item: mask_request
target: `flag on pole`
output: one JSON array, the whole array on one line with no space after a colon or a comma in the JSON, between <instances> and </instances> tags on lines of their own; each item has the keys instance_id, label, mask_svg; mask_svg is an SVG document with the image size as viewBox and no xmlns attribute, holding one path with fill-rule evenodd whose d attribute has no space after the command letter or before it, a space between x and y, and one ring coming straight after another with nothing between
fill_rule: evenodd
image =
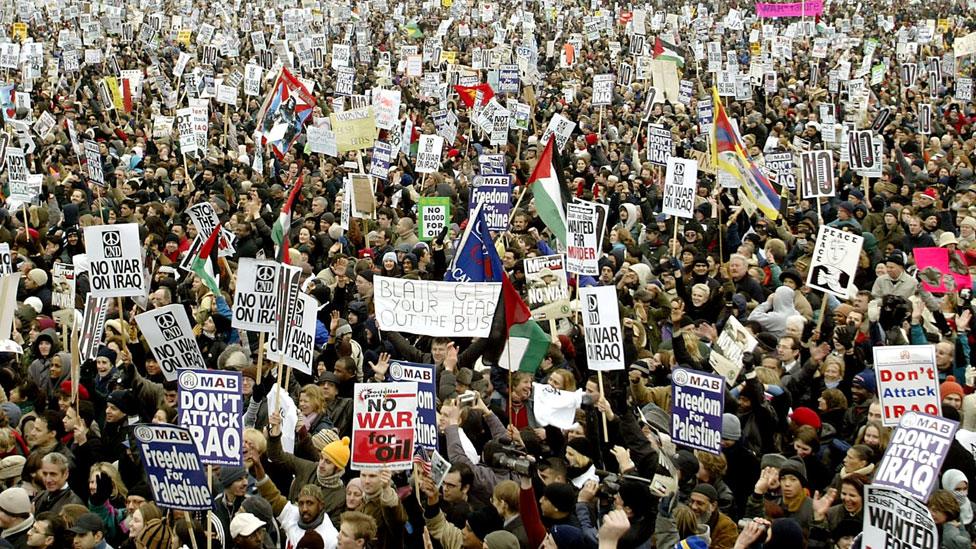
<instances>
[{"instance_id":1,"label":"flag on pole","mask_svg":"<svg viewBox=\"0 0 976 549\"><path fill-rule=\"evenodd\" d=\"M520 371L534 373L538 368L548 351L551 340L548 334L540 327L536 321L530 319L524 323L516 324L511 327L506 345L499 357L499 365L504 369L512 371Z\"/></svg>"},{"instance_id":2,"label":"flag on pole","mask_svg":"<svg viewBox=\"0 0 976 549\"><path fill-rule=\"evenodd\" d=\"M711 146L712 162L718 170L728 173L741 184L742 195L756 206L769 220L775 220L779 217L780 197L768 179L750 158L746 148L727 115L716 88L713 87L713 102L715 114L711 132Z\"/></svg>"},{"instance_id":3,"label":"flag on pole","mask_svg":"<svg viewBox=\"0 0 976 549\"><path fill-rule=\"evenodd\" d=\"M300 80L290 73L287 68L282 68L275 83L260 110L257 119L257 129L262 137L262 145L270 144L273 152L281 160L300 135L316 104L315 98Z\"/></svg>"},{"instance_id":4,"label":"flag on pole","mask_svg":"<svg viewBox=\"0 0 976 549\"><path fill-rule=\"evenodd\" d=\"M286 202L282 207L279 216L272 229L271 236L273 241L277 246L277 257L278 261L285 264L289 263L288 251L290 246L291 215L296 199L300 192L303 182L303 176L299 175L298 179L292 189Z\"/></svg>"},{"instance_id":5,"label":"flag on pole","mask_svg":"<svg viewBox=\"0 0 976 549\"><path fill-rule=\"evenodd\" d=\"M544 223L563 245L567 245L566 236L567 229L566 210L566 196L568 192L560 181L558 171L553 161L555 138L549 139L527 184L533 195L537 212Z\"/></svg>"},{"instance_id":6,"label":"flag on pole","mask_svg":"<svg viewBox=\"0 0 976 549\"><path fill-rule=\"evenodd\" d=\"M656 36L654 45L653 54L653 59L660 59L676 63L680 67L684 67L684 59L685 55L683 50L678 46L662 40Z\"/></svg>"},{"instance_id":7,"label":"flag on pole","mask_svg":"<svg viewBox=\"0 0 976 549\"><path fill-rule=\"evenodd\" d=\"M454 88L459 95L462 102L469 108L473 108L475 103L478 90L482 92L482 101L480 106L484 106L494 97L495 93L489 84L485 83L481 83L475 86L467 86L455 85Z\"/></svg>"},{"instance_id":8,"label":"flag on pole","mask_svg":"<svg viewBox=\"0 0 976 549\"><path fill-rule=\"evenodd\" d=\"M219 272L217 265L218 258L217 256L218 248L217 243L221 230L221 224L218 224L211 233L200 249L198 256L194 258L191 269L211 291L216 296L220 295L219 284L215 274Z\"/></svg>"}]
</instances>

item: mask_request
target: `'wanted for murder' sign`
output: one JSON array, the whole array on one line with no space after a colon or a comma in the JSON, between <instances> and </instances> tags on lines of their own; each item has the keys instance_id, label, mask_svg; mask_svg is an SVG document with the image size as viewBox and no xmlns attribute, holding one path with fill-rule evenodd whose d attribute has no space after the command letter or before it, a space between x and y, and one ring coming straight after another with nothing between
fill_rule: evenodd
<instances>
[{"instance_id":1,"label":"'wanted for murder' sign","mask_svg":"<svg viewBox=\"0 0 976 549\"><path fill-rule=\"evenodd\" d=\"M232 327L247 330L259 332L271 332L276 330L277 294L277 262L272 260L260 260L253 258L241 258L238 267L237 279L232 320Z\"/></svg>"},{"instance_id":2,"label":"'wanted for murder' sign","mask_svg":"<svg viewBox=\"0 0 976 549\"><path fill-rule=\"evenodd\" d=\"M206 370L184 370L178 375L179 425L189 430L196 443L200 462L208 464L239 467L243 465L242 447L243 433L243 403L242 374L237 372Z\"/></svg>"},{"instance_id":3,"label":"'wanted for murder' sign","mask_svg":"<svg viewBox=\"0 0 976 549\"><path fill-rule=\"evenodd\" d=\"M584 307L583 315L587 360L590 369L596 371L622 370L625 368L623 352L623 340L618 309L618 305L615 287L611 286L579 288L580 299Z\"/></svg>"},{"instance_id":4,"label":"'wanted for murder' sign","mask_svg":"<svg viewBox=\"0 0 976 549\"><path fill-rule=\"evenodd\" d=\"M905 413L914 411L936 416L942 415L934 345L903 345L901 346L874 346L873 351L879 397L882 410L882 423L886 426L897 426L900 419Z\"/></svg>"},{"instance_id":5,"label":"'wanted for murder' sign","mask_svg":"<svg viewBox=\"0 0 976 549\"><path fill-rule=\"evenodd\" d=\"M205 369L206 365L192 331L185 308L180 304L173 304L141 313L135 317L136 323L143 334L167 381L177 380L177 370L186 369Z\"/></svg>"},{"instance_id":6,"label":"'wanted for murder' sign","mask_svg":"<svg viewBox=\"0 0 976 549\"><path fill-rule=\"evenodd\" d=\"M567 237L566 266L568 272L584 275L595 276L599 274L599 260L602 248L602 242L609 210L608 205L576 199L567 204Z\"/></svg>"},{"instance_id":7,"label":"'wanted for murder' sign","mask_svg":"<svg viewBox=\"0 0 976 549\"><path fill-rule=\"evenodd\" d=\"M898 548L903 549L929 549L939 546L937 528L930 511L924 503L897 491L868 484L865 488L864 501L862 546L866 549Z\"/></svg>"},{"instance_id":8,"label":"'wanted for murder' sign","mask_svg":"<svg viewBox=\"0 0 976 549\"><path fill-rule=\"evenodd\" d=\"M672 406L671 435L674 443L715 454L721 454L722 420L724 408L724 378L717 376L679 367L672 372Z\"/></svg>"},{"instance_id":9,"label":"'wanted for murder' sign","mask_svg":"<svg viewBox=\"0 0 976 549\"><path fill-rule=\"evenodd\" d=\"M190 432L186 429L169 425L151 424L140 424L133 427L133 433L139 445L148 480L156 503L163 508L197 511L209 510L212 506L212 500L207 478L207 470L203 465L197 453L196 445Z\"/></svg>"},{"instance_id":10,"label":"'wanted for murder' sign","mask_svg":"<svg viewBox=\"0 0 976 549\"><path fill-rule=\"evenodd\" d=\"M146 294L147 281L143 263L143 250L139 236L138 224L133 223L123 224L91 226L84 229L86 252L90 260L90 281L91 293L97 297L119 297L142 296Z\"/></svg>"},{"instance_id":11,"label":"'wanted for murder' sign","mask_svg":"<svg viewBox=\"0 0 976 549\"><path fill-rule=\"evenodd\" d=\"M926 501L940 479L940 471L959 424L955 421L940 417L932 416L916 412L907 412L901 419L893 434L888 447L877 469L872 484L891 488L910 495L921 501Z\"/></svg>"},{"instance_id":12,"label":"'wanted for murder' sign","mask_svg":"<svg viewBox=\"0 0 976 549\"><path fill-rule=\"evenodd\" d=\"M393 382L389 383L377 383L355 384L353 400L354 411L353 434L351 448L351 470L404 470L412 468L412 459L415 442L415 425L418 387L416 382Z\"/></svg>"},{"instance_id":13,"label":"'wanted for murder' sign","mask_svg":"<svg viewBox=\"0 0 976 549\"><path fill-rule=\"evenodd\" d=\"M677 217L692 218L694 214L695 198L697 191L697 161L692 159L686 159L671 156L667 160L667 165L663 200L662 213Z\"/></svg>"}]
</instances>

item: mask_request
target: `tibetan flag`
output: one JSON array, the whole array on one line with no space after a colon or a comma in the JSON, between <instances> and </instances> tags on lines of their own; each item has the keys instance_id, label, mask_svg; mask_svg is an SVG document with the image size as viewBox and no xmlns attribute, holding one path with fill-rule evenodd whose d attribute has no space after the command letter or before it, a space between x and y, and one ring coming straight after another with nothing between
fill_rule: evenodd
<instances>
[{"instance_id":1,"label":"tibetan flag","mask_svg":"<svg viewBox=\"0 0 976 549\"><path fill-rule=\"evenodd\" d=\"M718 170L728 173L740 183L746 199L753 203L769 220L775 220L779 217L780 197L768 179L750 158L746 148L727 115L716 88L713 88L713 103L715 111L714 122L712 126L711 143L712 162Z\"/></svg>"},{"instance_id":2,"label":"tibetan flag","mask_svg":"<svg viewBox=\"0 0 976 549\"><path fill-rule=\"evenodd\" d=\"M563 245L567 244L566 235L567 229L566 212L566 196L568 192L560 181L558 171L554 163L554 148L555 138L549 139L527 184L533 195L537 212L544 223Z\"/></svg>"},{"instance_id":3,"label":"tibetan flag","mask_svg":"<svg viewBox=\"0 0 976 549\"><path fill-rule=\"evenodd\" d=\"M123 108L124 112L131 113L133 109L132 90L130 79L126 78L122 78L122 88Z\"/></svg>"},{"instance_id":4,"label":"tibetan flag","mask_svg":"<svg viewBox=\"0 0 976 549\"><path fill-rule=\"evenodd\" d=\"M213 293L216 297L220 295L219 284L214 273L220 272L216 266L218 249L217 242L219 236L221 232L221 224L218 224L213 230L201 248L199 254L193 261L191 269Z\"/></svg>"},{"instance_id":5,"label":"tibetan flag","mask_svg":"<svg viewBox=\"0 0 976 549\"><path fill-rule=\"evenodd\" d=\"M292 212L303 183L303 178L301 174L292 189L286 202L282 207L279 216L272 229L271 236L277 247L277 257L278 261L285 264L289 264L290 233Z\"/></svg>"},{"instance_id":6,"label":"tibetan flag","mask_svg":"<svg viewBox=\"0 0 976 549\"><path fill-rule=\"evenodd\" d=\"M653 59L660 59L674 62L680 67L684 67L684 61L685 53L680 47L662 40L656 36L654 45L653 54Z\"/></svg>"},{"instance_id":7,"label":"tibetan flag","mask_svg":"<svg viewBox=\"0 0 976 549\"><path fill-rule=\"evenodd\" d=\"M454 88L459 95L462 102L469 108L474 108L476 97L479 89L482 93L481 107L485 105L494 97L495 93L489 84L482 83L475 86L467 86L455 85Z\"/></svg>"}]
</instances>

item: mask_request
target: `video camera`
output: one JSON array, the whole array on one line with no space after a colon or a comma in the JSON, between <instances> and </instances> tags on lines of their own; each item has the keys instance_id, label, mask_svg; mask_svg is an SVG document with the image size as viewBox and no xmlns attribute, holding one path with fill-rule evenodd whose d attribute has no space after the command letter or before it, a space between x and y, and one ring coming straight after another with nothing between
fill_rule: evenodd
<instances>
[{"instance_id":1,"label":"video camera","mask_svg":"<svg viewBox=\"0 0 976 549\"><path fill-rule=\"evenodd\" d=\"M536 463L535 458L512 444L511 439L503 438L492 456L492 461L490 465L507 469L523 476L531 476Z\"/></svg>"}]
</instances>

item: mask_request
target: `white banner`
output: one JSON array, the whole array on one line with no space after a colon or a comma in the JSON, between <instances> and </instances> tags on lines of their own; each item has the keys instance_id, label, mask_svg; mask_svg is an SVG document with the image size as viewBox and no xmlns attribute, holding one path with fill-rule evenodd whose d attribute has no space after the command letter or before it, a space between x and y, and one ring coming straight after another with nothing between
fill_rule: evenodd
<instances>
[{"instance_id":1,"label":"white banner","mask_svg":"<svg viewBox=\"0 0 976 549\"><path fill-rule=\"evenodd\" d=\"M461 283L434 281L419 281L377 276L374 280L374 301L377 321L380 329L386 331L396 331L434 336L463 337L488 337L499 298L501 283Z\"/></svg>"},{"instance_id":2,"label":"white banner","mask_svg":"<svg viewBox=\"0 0 976 549\"><path fill-rule=\"evenodd\" d=\"M695 199L697 192L697 161L693 159L686 159L671 156L667 160L666 177L663 198L662 213L673 216L691 219L694 215Z\"/></svg>"},{"instance_id":3,"label":"white banner","mask_svg":"<svg viewBox=\"0 0 976 549\"><path fill-rule=\"evenodd\" d=\"M144 251L141 244L138 225L134 223L84 227L86 251L90 261L89 277L92 294L98 297L117 297L144 296L148 285L144 265Z\"/></svg>"},{"instance_id":4,"label":"white banner","mask_svg":"<svg viewBox=\"0 0 976 549\"><path fill-rule=\"evenodd\" d=\"M437 135L421 135L420 137L415 170L419 173L436 173L440 167L441 154L443 149L444 139Z\"/></svg>"},{"instance_id":5,"label":"white banner","mask_svg":"<svg viewBox=\"0 0 976 549\"><path fill-rule=\"evenodd\" d=\"M941 417L941 400L935 360L935 345L905 345L903 346L874 346L873 352L878 391L882 412L882 421L885 426L897 426L902 415L908 412L915 411Z\"/></svg>"},{"instance_id":6,"label":"white banner","mask_svg":"<svg viewBox=\"0 0 976 549\"><path fill-rule=\"evenodd\" d=\"M272 260L260 260L253 258L241 258L238 267L232 322L232 327L247 330L259 332L273 332L276 327L277 286L277 262Z\"/></svg>"},{"instance_id":7,"label":"white banner","mask_svg":"<svg viewBox=\"0 0 976 549\"><path fill-rule=\"evenodd\" d=\"M825 226L821 226L819 230L816 244L813 254L813 258L807 278L806 284L811 287L834 295L840 299L848 299L852 290L854 277L857 269L860 251L864 240L862 236Z\"/></svg>"},{"instance_id":8,"label":"white banner","mask_svg":"<svg viewBox=\"0 0 976 549\"><path fill-rule=\"evenodd\" d=\"M615 286L580 287L579 294L583 309L583 317L586 347L587 363L590 370L598 371L621 370L625 368L623 349L623 338L621 329L616 291Z\"/></svg>"},{"instance_id":9,"label":"white banner","mask_svg":"<svg viewBox=\"0 0 976 549\"><path fill-rule=\"evenodd\" d=\"M273 330L269 332L266 345L266 356L272 361L283 360L284 364L311 376L315 349L314 343L315 338L318 304L315 298L307 294L299 293L294 310L289 311L288 317L292 323L286 335L287 343L283 349L279 346L277 332Z\"/></svg>"},{"instance_id":10,"label":"white banner","mask_svg":"<svg viewBox=\"0 0 976 549\"><path fill-rule=\"evenodd\" d=\"M186 369L205 369L206 365L194 335L184 306L180 304L173 304L148 311L136 316L135 321L146 340L166 379L172 381L177 379L177 370Z\"/></svg>"}]
</instances>

